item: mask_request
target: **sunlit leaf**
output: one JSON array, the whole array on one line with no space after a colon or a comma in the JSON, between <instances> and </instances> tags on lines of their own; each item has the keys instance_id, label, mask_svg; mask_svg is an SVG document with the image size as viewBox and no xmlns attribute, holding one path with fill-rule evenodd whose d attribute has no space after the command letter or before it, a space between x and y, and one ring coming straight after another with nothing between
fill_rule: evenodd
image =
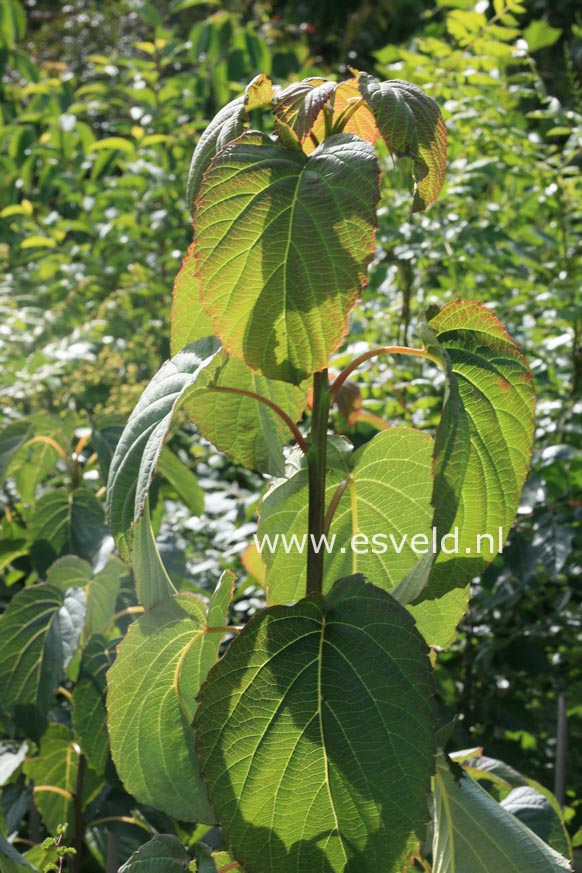
<instances>
[{"instance_id":1,"label":"sunlit leaf","mask_svg":"<svg viewBox=\"0 0 582 873\"><path fill-rule=\"evenodd\" d=\"M367 279L367 266L373 253L378 193L378 164L371 146L347 133L329 138L307 158L301 151L285 150L263 134L248 132L224 148L213 161L204 178L195 217L195 251L203 305L228 351L267 377L297 383L324 366L346 332L346 318Z\"/></svg>"},{"instance_id":2,"label":"sunlit leaf","mask_svg":"<svg viewBox=\"0 0 582 873\"><path fill-rule=\"evenodd\" d=\"M196 695L208 671L216 660L226 621L226 610L232 589L232 577L227 573L219 584L218 603L212 610L212 625L216 630L209 633L206 607L200 599L189 593L178 594L159 603L131 625L108 676L108 719L112 756L119 774L127 790L140 800L182 820L214 823L215 817L209 804L197 757L194 752L194 736L191 725L196 706ZM163 725L163 730L153 730L152 725Z\"/></svg>"},{"instance_id":3,"label":"sunlit leaf","mask_svg":"<svg viewBox=\"0 0 582 873\"><path fill-rule=\"evenodd\" d=\"M435 479L435 522L440 534L451 531L450 554L440 551L428 585L421 594L422 599L432 599L455 587L462 587L485 568L505 541L516 512L530 461L534 431L534 392L531 372L521 352L496 316L479 303L458 301L447 305L428 322L428 329L423 334L427 347L442 358L447 377L447 395L436 442L434 467Z\"/></svg>"}]
</instances>

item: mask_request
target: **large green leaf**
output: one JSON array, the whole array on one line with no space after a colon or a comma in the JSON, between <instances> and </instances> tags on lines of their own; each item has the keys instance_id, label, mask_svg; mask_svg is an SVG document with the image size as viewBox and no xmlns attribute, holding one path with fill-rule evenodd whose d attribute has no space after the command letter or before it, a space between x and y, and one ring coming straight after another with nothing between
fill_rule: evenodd
<instances>
[{"instance_id":1,"label":"large green leaf","mask_svg":"<svg viewBox=\"0 0 582 873\"><path fill-rule=\"evenodd\" d=\"M183 845L176 836L164 834L158 834L138 849L119 870L119 873L185 873L189 868L189 859Z\"/></svg>"},{"instance_id":2,"label":"large green leaf","mask_svg":"<svg viewBox=\"0 0 582 873\"><path fill-rule=\"evenodd\" d=\"M185 404L186 411L205 437L243 466L273 475L282 475L284 471L283 447L291 438L290 430L278 413L264 403L244 394L231 392L230 388L248 392L262 397L279 407L294 423L300 419L307 400L307 385L296 386L280 381L268 379L251 371L240 359L230 358L222 351L216 358L217 367L208 388L195 391Z\"/></svg>"},{"instance_id":3,"label":"large green leaf","mask_svg":"<svg viewBox=\"0 0 582 873\"><path fill-rule=\"evenodd\" d=\"M44 715L48 709L53 693L64 675L64 669L75 653L84 619L84 595L82 589L74 588L64 593L56 587L42 584L24 589L15 596L0 621L0 677L2 688L1 707L25 722L29 713L32 719L36 713Z\"/></svg>"},{"instance_id":4,"label":"large green leaf","mask_svg":"<svg viewBox=\"0 0 582 873\"><path fill-rule=\"evenodd\" d=\"M200 281L196 274L194 259L194 244L192 244L175 279L173 290L171 316L171 349L172 355L176 355L189 344L213 335L214 331L211 318L203 309L200 294Z\"/></svg>"},{"instance_id":5,"label":"large green leaf","mask_svg":"<svg viewBox=\"0 0 582 873\"><path fill-rule=\"evenodd\" d=\"M243 133L248 119L248 112L259 107L269 104L273 94L273 87L269 79L263 74L259 74L247 86L243 95L231 101L218 112L201 136L194 151L188 175L186 198L189 211L194 214L203 177L214 156L228 143Z\"/></svg>"},{"instance_id":6,"label":"large green leaf","mask_svg":"<svg viewBox=\"0 0 582 873\"><path fill-rule=\"evenodd\" d=\"M357 572L365 574L369 582L388 591L392 590L418 562L420 556L410 542L414 535L426 537L427 548L431 545L432 439L425 434L407 427L399 427L380 433L353 454L348 467L343 469L331 455L326 495L328 505L340 481L347 479L347 486L338 503L329 531L330 552L325 555L324 591L340 576ZM270 535L272 543L278 533L297 534L301 542L307 530L308 485L306 469L301 469L289 480L268 494L262 505L258 539ZM298 600L305 590L306 568L306 549L291 548L288 552L281 537L274 552L263 548L262 556L268 568L267 583L270 603ZM425 548L418 539L414 546Z\"/></svg>"},{"instance_id":7,"label":"large green leaf","mask_svg":"<svg viewBox=\"0 0 582 873\"><path fill-rule=\"evenodd\" d=\"M219 351L219 342L211 337L201 341L164 364L147 387L130 417L121 437L111 464L107 490L107 510L112 532L123 554L128 557L131 525L142 517L148 494L175 411L185 399L184 394L192 388L200 374Z\"/></svg>"},{"instance_id":8,"label":"large green leaf","mask_svg":"<svg viewBox=\"0 0 582 873\"><path fill-rule=\"evenodd\" d=\"M209 793L232 853L245 869L260 873L314 870L336 873L401 872L425 831L429 780L434 768L432 677L426 646L406 610L388 594L356 577L339 580L327 596L309 596L295 605L271 607L254 617L213 670L202 689L194 726Z\"/></svg>"},{"instance_id":9,"label":"large green leaf","mask_svg":"<svg viewBox=\"0 0 582 873\"><path fill-rule=\"evenodd\" d=\"M435 485L433 499L436 526L440 537L450 531L451 554L441 551L432 570L429 583L420 596L424 600L441 596L452 588L463 586L486 567L505 541L517 510L533 447L535 398L531 372L522 354L497 317L480 303L459 301L445 305L421 332L427 348L442 359L447 379L447 395L436 439L434 465Z\"/></svg>"},{"instance_id":10,"label":"large green leaf","mask_svg":"<svg viewBox=\"0 0 582 873\"><path fill-rule=\"evenodd\" d=\"M507 873L554 873L558 871L572 871L569 862L558 854L520 821L500 805L478 784L458 768L454 777L444 756L439 757L435 779L434 806L433 873L490 873L496 871Z\"/></svg>"},{"instance_id":11,"label":"large green leaf","mask_svg":"<svg viewBox=\"0 0 582 873\"><path fill-rule=\"evenodd\" d=\"M73 694L72 718L75 735L90 766L97 774L104 774L109 756L109 745L106 721L105 699L106 695L106 673L115 660L115 642L111 642L99 634L94 634L89 639L83 651L78 678Z\"/></svg>"},{"instance_id":12,"label":"large green leaf","mask_svg":"<svg viewBox=\"0 0 582 873\"><path fill-rule=\"evenodd\" d=\"M232 587L232 577L225 573L213 598L222 604L219 617L214 603L210 605L211 625L218 629L209 633L206 607L200 599L189 593L181 593L162 601L131 625L108 676L108 721L112 755L119 774L128 791L138 799L182 820L213 823L215 819L199 771L199 763L194 751L194 736L191 725L196 706L195 697L212 664L216 661L226 619L225 612ZM164 725L162 730L153 729L154 725Z\"/></svg>"},{"instance_id":13,"label":"large green leaf","mask_svg":"<svg viewBox=\"0 0 582 873\"><path fill-rule=\"evenodd\" d=\"M412 157L415 182L413 211L424 210L436 200L443 184L446 169L447 139L446 129L438 104L418 87L401 80L379 82L365 73L359 73L358 82L361 95L373 113L380 132L389 150L399 157Z\"/></svg>"},{"instance_id":14,"label":"large green leaf","mask_svg":"<svg viewBox=\"0 0 582 873\"><path fill-rule=\"evenodd\" d=\"M202 183L195 220L195 251L203 304L227 350L267 377L297 383L327 365L329 356L345 336L347 317L367 279L367 267L374 251L379 168L372 146L349 134L331 136L308 157L299 150L286 150L261 133L249 131L225 147L213 160Z\"/></svg>"},{"instance_id":15,"label":"large green leaf","mask_svg":"<svg viewBox=\"0 0 582 873\"><path fill-rule=\"evenodd\" d=\"M29 532L33 545L31 549L31 557L35 567L40 574L44 573L58 556L71 552L90 561L95 556L107 534L102 506L93 492L86 488L80 488L71 493L63 489L48 491L38 501L30 521Z\"/></svg>"}]
</instances>

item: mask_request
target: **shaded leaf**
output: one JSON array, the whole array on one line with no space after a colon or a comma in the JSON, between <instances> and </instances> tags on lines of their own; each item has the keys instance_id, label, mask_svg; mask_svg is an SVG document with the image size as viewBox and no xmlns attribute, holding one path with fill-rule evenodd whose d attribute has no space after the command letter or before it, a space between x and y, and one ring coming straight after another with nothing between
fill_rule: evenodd
<instances>
[{"instance_id":1,"label":"shaded leaf","mask_svg":"<svg viewBox=\"0 0 582 873\"><path fill-rule=\"evenodd\" d=\"M254 617L211 672L200 693L200 705L195 718L197 744L212 801L233 854L244 868L257 872L315 870L365 873L382 869L400 869L423 834L427 815L426 800L434 755L431 669L426 646L405 609L386 593L363 582L359 576L339 580L327 597L311 596L292 606L273 606Z\"/></svg>"},{"instance_id":2,"label":"shaded leaf","mask_svg":"<svg viewBox=\"0 0 582 873\"><path fill-rule=\"evenodd\" d=\"M185 392L191 389L201 372L207 367L219 350L219 342L212 337L201 341L164 364L147 387L133 411L120 439L111 465L107 489L107 510L112 532L120 549L126 558L129 554L131 524L141 519L147 497L172 420L173 414L184 400Z\"/></svg>"},{"instance_id":3,"label":"shaded leaf","mask_svg":"<svg viewBox=\"0 0 582 873\"><path fill-rule=\"evenodd\" d=\"M552 873L556 871L571 871L570 863L548 846L534 833L493 799L482 787L461 771L454 778L445 759L442 755L438 759L434 794L435 820L433 850L433 873L464 873L468 870L478 873L490 873L493 869L507 873Z\"/></svg>"},{"instance_id":4,"label":"shaded leaf","mask_svg":"<svg viewBox=\"0 0 582 873\"><path fill-rule=\"evenodd\" d=\"M172 835L158 834L142 846L119 869L119 873L183 873L188 870L189 858L182 844L178 838Z\"/></svg>"},{"instance_id":5,"label":"shaded leaf","mask_svg":"<svg viewBox=\"0 0 582 873\"><path fill-rule=\"evenodd\" d=\"M63 724L50 723L41 740L39 753L36 757L28 759L24 768L28 778L34 782L35 803L48 831L55 834L59 824L74 821L73 797L76 787L80 753L79 746L74 742L73 733ZM84 769L82 808L93 799L102 785L89 768Z\"/></svg>"},{"instance_id":6,"label":"shaded leaf","mask_svg":"<svg viewBox=\"0 0 582 873\"><path fill-rule=\"evenodd\" d=\"M15 596L0 621L0 677L3 690L1 704L5 710L16 714L20 711L25 720L29 707L44 715L48 709L54 691L62 679L66 663L75 651L83 619L81 589L72 589L72 593L65 595L57 588L47 585L37 585L24 589Z\"/></svg>"},{"instance_id":7,"label":"shaded leaf","mask_svg":"<svg viewBox=\"0 0 582 873\"><path fill-rule=\"evenodd\" d=\"M0 856L2 873L26 873L37 869L30 864L8 841L0 832Z\"/></svg>"},{"instance_id":8,"label":"shaded leaf","mask_svg":"<svg viewBox=\"0 0 582 873\"><path fill-rule=\"evenodd\" d=\"M31 557L39 574L43 574L58 556L71 552L89 561L96 555L107 533L103 510L94 493L87 488L80 488L71 493L61 489L47 492L38 501L30 521L29 532L32 540Z\"/></svg>"},{"instance_id":9,"label":"shaded leaf","mask_svg":"<svg viewBox=\"0 0 582 873\"><path fill-rule=\"evenodd\" d=\"M73 694L72 720L75 734L87 759L89 765L98 775L103 775L109 758L109 743L107 730L105 701L106 693L106 673L115 660L115 644L99 634L94 634L87 642L83 651L78 678Z\"/></svg>"},{"instance_id":10,"label":"shaded leaf","mask_svg":"<svg viewBox=\"0 0 582 873\"><path fill-rule=\"evenodd\" d=\"M402 80L379 82L365 73L359 73L358 80L360 92L373 113L379 130L390 152L399 157L412 157L415 183L413 203L413 211L421 211L429 207L437 198L443 184L446 169L447 139L446 129L438 104L418 87Z\"/></svg>"},{"instance_id":11,"label":"shaded leaf","mask_svg":"<svg viewBox=\"0 0 582 873\"><path fill-rule=\"evenodd\" d=\"M283 447L292 437L287 425L278 414L264 403L240 393L212 390L226 388L250 392L264 398L277 406L295 422L300 419L307 401L307 385L296 386L255 374L239 359L230 358L222 350L214 361L215 367L210 367L208 386L194 392L185 404L186 411L199 428L202 434L220 450L228 454L238 464L272 475L284 475Z\"/></svg>"},{"instance_id":12,"label":"shaded leaf","mask_svg":"<svg viewBox=\"0 0 582 873\"><path fill-rule=\"evenodd\" d=\"M290 85L278 92L275 98L273 110L276 118L293 130L301 143L305 140L312 128L315 121L321 110L334 94L337 84L322 78L313 77ZM277 133L277 124L274 129Z\"/></svg>"}]
</instances>

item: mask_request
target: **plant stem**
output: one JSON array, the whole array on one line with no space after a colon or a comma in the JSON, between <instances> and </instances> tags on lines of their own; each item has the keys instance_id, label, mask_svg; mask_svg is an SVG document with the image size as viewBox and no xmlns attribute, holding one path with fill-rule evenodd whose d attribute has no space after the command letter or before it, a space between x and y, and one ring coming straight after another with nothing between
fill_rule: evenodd
<instances>
[{"instance_id":1,"label":"plant stem","mask_svg":"<svg viewBox=\"0 0 582 873\"><path fill-rule=\"evenodd\" d=\"M71 873L81 873L81 858L83 846L84 826L82 811L83 791L85 768L85 756L80 752L79 757L75 789L73 797L74 817L74 825L73 846L76 850L76 854L71 856Z\"/></svg>"},{"instance_id":2,"label":"plant stem","mask_svg":"<svg viewBox=\"0 0 582 873\"><path fill-rule=\"evenodd\" d=\"M331 401L333 401L339 390L346 380L361 364L370 359L385 354L398 354L409 355L424 358L439 363L430 353L422 349L414 349L403 346L389 346L369 350L356 358L337 376L330 390Z\"/></svg>"},{"instance_id":3,"label":"plant stem","mask_svg":"<svg viewBox=\"0 0 582 873\"><path fill-rule=\"evenodd\" d=\"M321 593L323 588L324 551L321 547L321 539L325 531L325 497L327 430L330 401L328 371L326 369L313 375L312 419L309 450L307 455L309 490L308 526L307 579L306 593ZM315 549L313 544L318 544L321 548Z\"/></svg>"}]
</instances>

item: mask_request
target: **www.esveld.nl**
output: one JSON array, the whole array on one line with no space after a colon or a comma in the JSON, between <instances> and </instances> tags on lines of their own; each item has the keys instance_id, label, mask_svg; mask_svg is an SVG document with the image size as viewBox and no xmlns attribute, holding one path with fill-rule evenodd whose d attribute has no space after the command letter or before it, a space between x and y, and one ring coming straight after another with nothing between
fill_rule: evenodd
<instances>
[{"instance_id":1,"label":"www.esveld.nl","mask_svg":"<svg viewBox=\"0 0 582 873\"><path fill-rule=\"evenodd\" d=\"M317 536L306 533L302 535L280 533L259 535L254 534L254 543L260 555L264 552L274 554L281 549L287 554L305 552L310 542L314 553L324 552L330 554L337 552L344 554L350 552L361 555L368 554L381 555L391 551L400 554L406 549L419 555L434 554L456 555L460 554L489 555L503 552L504 535L503 528L498 527L495 533L487 532L475 534L471 545L461 545L459 528L455 527L447 533L440 535L437 528L433 527L430 535L424 533L395 535L391 533L377 533L370 535L361 532L353 535L342 545L335 534Z\"/></svg>"}]
</instances>

